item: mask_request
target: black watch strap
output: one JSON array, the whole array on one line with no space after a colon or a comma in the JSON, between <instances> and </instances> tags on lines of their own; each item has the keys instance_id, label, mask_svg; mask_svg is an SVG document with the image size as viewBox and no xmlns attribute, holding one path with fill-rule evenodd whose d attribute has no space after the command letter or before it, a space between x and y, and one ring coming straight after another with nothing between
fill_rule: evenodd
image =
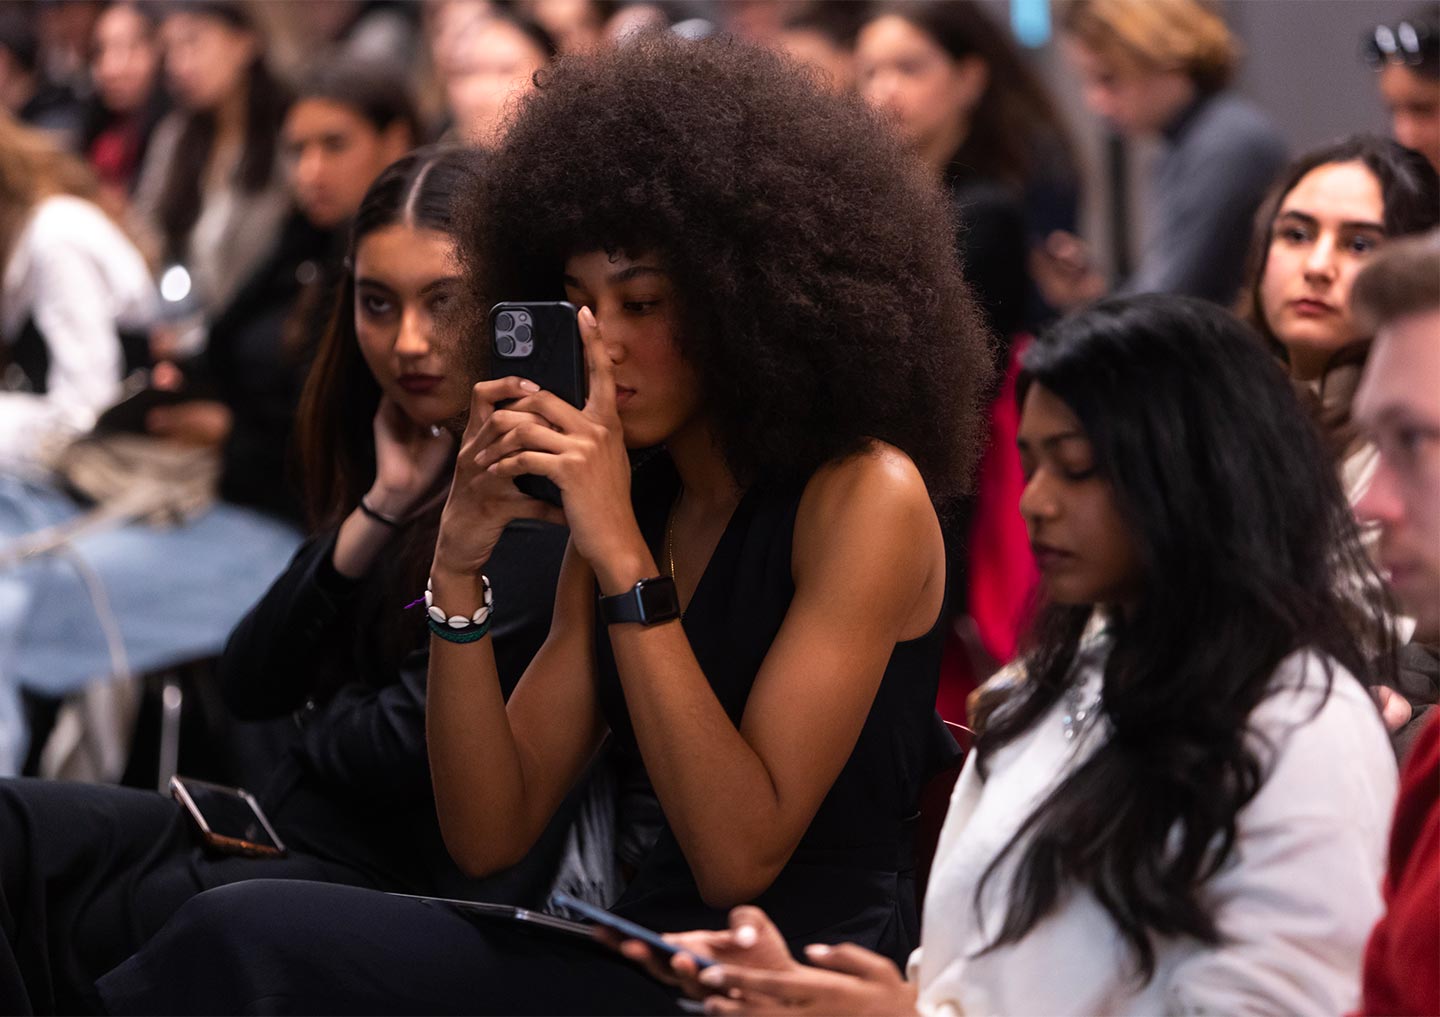
<instances>
[{"instance_id":1,"label":"black watch strap","mask_svg":"<svg viewBox=\"0 0 1440 1017\"><path fill-rule=\"evenodd\" d=\"M680 617L678 595L673 579L666 576L659 576L638 581L631 589L616 595L599 597L598 602L601 618L607 625L619 623L636 623L649 626Z\"/></svg>"}]
</instances>

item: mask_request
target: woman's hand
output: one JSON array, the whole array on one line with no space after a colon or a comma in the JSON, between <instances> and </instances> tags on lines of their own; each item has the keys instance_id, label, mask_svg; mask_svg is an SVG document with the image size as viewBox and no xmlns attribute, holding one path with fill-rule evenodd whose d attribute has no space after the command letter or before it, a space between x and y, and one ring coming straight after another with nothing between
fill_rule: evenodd
<instances>
[{"instance_id":1,"label":"woman's hand","mask_svg":"<svg viewBox=\"0 0 1440 1017\"><path fill-rule=\"evenodd\" d=\"M600 337L598 325L589 307L581 309L579 319L589 378L589 395L584 409L577 409L553 393L534 390L504 409L495 411L478 431L474 461L491 476L508 482L525 474L549 478L562 492L565 517L576 551L589 562L604 592L614 595L653 572L644 566L649 553L636 523L630 498L630 466L616 405L612 365Z\"/></svg>"},{"instance_id":2,"label":"woman's hand","mask_svg":"<svg viewBox=\"0 0 1440 1017\"><path fill-rule=\"evenodd\" d=\"M1410 720L1413 714L1413 708L1406 698L1396 690L1383 686L1376 686L1371 690L1381 709L1383 719L1388 731L1392 733L1405 726Z\"/></svg>"},{"instance_id":3,"label":"woman's hand","mask_svg":"<svg viewBox=\"0 0 1440 1017\"><path fill-rule=\"evenodd\" d=\"M522 399L538 392L538 387L528 381L511 377L476 383L472 390L470 416L457 458L451 487L442 515L431 577L437 578L441 575L475 577L482 571L506 525L518 518L531 518L563 524L566 516L560 509L522 494L509 479L486 470L486 463L494 462L483 454L496 429L495 418L533 418L532 414L512 409L496 410L497 403ZM436 599L445 603L437 588Z\"/></svg>"},{"instance_id":4,"label":"woman's hand","mask_svg":"<svg viewBox=\"0 0 1440 1017\"><path fill-rule=\"evenodd\" d=\"M781 972L801 970L801 966L793 957L779 931L763 910L753 906L742 906L732 909L729 916L729 928L722 930L702 930L664 935L664 939L699 956L719 963L748 969ZM700 974L692 957L682 954L667 958L659 956L643 941L622 938L614 933L602 930L602 939L629 959L639 964L660 981L680 987L693 998L699 999L715 991L705 986L696 976Z\"/></svg>"},{"instance_id":5,"label":"woman's hand","mask_svg":"<svg viewBox=\"0 0 1440 1017\"><path fill-rule=\"evenodd\" d=\"M706 998L705 1011L712 1014L858 1015L907 1015L916 1013L916 992L890 959L851 943L832 947L814 943L805 952L813 967L796 966L789 971L768 971L729 964L713 966L699 973L698 982L718 994Z\"/></svg>"},{"instance_id":6,"label":"woman's hand","mask_svg":"<svg viewBox=\"0 0 1440 1017\"><path fill-rule=\"evenodd\" d=\"M1106 293L1106 284L1103 277L1093 265L1089 248L1079 237L1065 231L1057 230L1048 235L1043 243L1031 251L1029 259L1030 272L1046 302L1058 311L1069 312L1095 301Z\"/></svg>"},{"instance_id":7,"label":"woman's hand","mask_svg":"<svg viewBox=\"0 0 1440 1017\"><path fill-rule=\"evenodd\" d=\"M396 518L406 516L454 458L455 439L447 432L416 424L395 402L383 396L373 422L376 463L375 481L366 497L366 503L377 512Z\"/></svg>"}]
</instances>

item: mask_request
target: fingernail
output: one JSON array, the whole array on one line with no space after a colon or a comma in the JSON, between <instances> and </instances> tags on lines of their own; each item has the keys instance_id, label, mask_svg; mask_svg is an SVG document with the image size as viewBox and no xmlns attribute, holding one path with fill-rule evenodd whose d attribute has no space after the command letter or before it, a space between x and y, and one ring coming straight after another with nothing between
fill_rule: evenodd
<instances>
[{"instance_id":1,"label":"fingernail","mask_svg":"<svg viewBox=\"0 0 1440 1017\"><path fill-rule=\"evenodd\" d=\"M831 951L831 947L824 944L811 944L804 948L808 956L815 957L822 957L828 955Z\"/></svg>"},{"instance_id":2,"label":"fingernail","mask_svg":"<svg viewBox=\"0 0 1440 1017\"><path fill-rule=\"evenodd\" d=\"M474 460L477 466L482 466L485 464L486 456L486 450L483 450L477 453Z\"/></svg>"},{"instance_id":3,"label":"fingernail","mask_svg":"<svg viewBox=\"0 0 1440 1017\"><path fill-rule=\"evenodd\" d=\"M734 936L737 945L743 948L748 948L754 946L758 938L758 933L754 926L742 925L736 929Z\"/></svg>"},{"instance_id":4,"label":"fingernail","mask_svg":"<svg viewBox=\"0 0 1440 1017\"><path fill-rule=\"evenodd\" d=\"M529 380L520 380L519 387L523 390L529 392L539 392L541 387Z\"/></svg>"},{"instance_id":5,"label":"fingernail","mask_svg":"<svg viewBox=\"0 0 1440 1017\"><path fill-rule=\"evenodd\" d=\"M709 966L698 974L698 981L706 985L713 986L718 986L723 983L724 975L723 970L718 966Z\"/></svg>"},{"instance_id":6,"label":"fingernail","mask_svg":"<svg viewBox=\"0 0 1440 1017\"><path fill-rule=\"evenodd\" d=\"M579 314L587 319L587 324L593 325L595 322L594 314L588 306L586 306L581 308Z\"/></svg>"}]
</instances>

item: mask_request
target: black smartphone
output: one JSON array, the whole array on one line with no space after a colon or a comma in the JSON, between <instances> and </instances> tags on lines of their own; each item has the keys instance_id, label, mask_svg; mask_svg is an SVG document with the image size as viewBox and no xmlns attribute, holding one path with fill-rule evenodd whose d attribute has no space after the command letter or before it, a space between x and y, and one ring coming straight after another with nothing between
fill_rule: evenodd
<instances>
[{"instance_id":1,"label":"black smartphone","mask_svg":"<svg viewBox=\"0 0 1440 1017\"><path fill-rule=\"evenodd\" d=\"M669 958L683 954L693 960L698 971L711 966L714 962L666 940L656 932L565 893L557 891L552 898L553 903L576 913L627 938L642 941L658 955Z\"/></svg>"},{"instance_id":2,"label":"black smartphone","mask_svg":"<svg viewBox=\"0 0 1440 1017\"><path fill-rule=\"evenodd\" d=\"M493 343L492 377L517 376L533 381L544 390L558 395L577 408L583 408L588 396L588 375L578 322L578 309L566 301L545 302L504 302L494 305L489 314ZM561 492L547 477L523 476L516 479L516 486L526 494L558 506L561 502Z\"/></svg>"},{"instance_id":3,"label":"black smartphone","mask_svg":"<svg viewBox=\"0 0 1440 1017\"><path fill-rule=\"evenodd\" d=\"M169 786L172 795L190 815L207 845L224 853L263 857L283 857L287 851L254 797L244 790L176 776L171 778Z\"/></svg>"}]
</instances>

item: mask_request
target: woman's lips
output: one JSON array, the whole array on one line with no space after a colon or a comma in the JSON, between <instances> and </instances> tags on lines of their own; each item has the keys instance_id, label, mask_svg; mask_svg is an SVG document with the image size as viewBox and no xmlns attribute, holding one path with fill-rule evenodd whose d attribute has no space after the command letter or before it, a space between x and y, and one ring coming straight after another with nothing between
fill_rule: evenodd
<instances>
[{"instance_id":1,"label":"woman's lips","mask_svg":"<svg viewBox=\"0 0 1440 1017\"><path fill-rule=\"evenodd\" d=\"M1038 570L1045 571L1062 566L1075 558L1075 554L1041 543L1032 543L1032 551Z\"/></svg>"},{"instance_id":2,"label":"woman's lips","mask_svg":"<svg viewBox=\"0 0 1440 1017\"><path fill-rule=\"evenodd\" d=\"M1302 316L1316 317L1336 314L1336 307L1324 301L1312 299L1300 299L1291 302L1292 309L1298 314Z\"/></svg>"},{"instance_id":3,"label":"woman's lips","mask_svg":"<svg viewBox=\"0 0 1440 1017\"><path fill-rule=\"evenodd\" d=\"M417 395L428 394L438 387L443 380L443 376L433 375L412 374L399 376L398 385L408 393Z\"/></svg>"},{"instance_id":4,"label":"woman's lips","mask_svg":"<svg viewBox=\"0 0 1440 1017\"><path fill-rule=\"evenodd\" d=\"M617 407L625 405L635 394L636 390L628 387L617 385L615 398Z\"/></svg>"}]
</instances>

